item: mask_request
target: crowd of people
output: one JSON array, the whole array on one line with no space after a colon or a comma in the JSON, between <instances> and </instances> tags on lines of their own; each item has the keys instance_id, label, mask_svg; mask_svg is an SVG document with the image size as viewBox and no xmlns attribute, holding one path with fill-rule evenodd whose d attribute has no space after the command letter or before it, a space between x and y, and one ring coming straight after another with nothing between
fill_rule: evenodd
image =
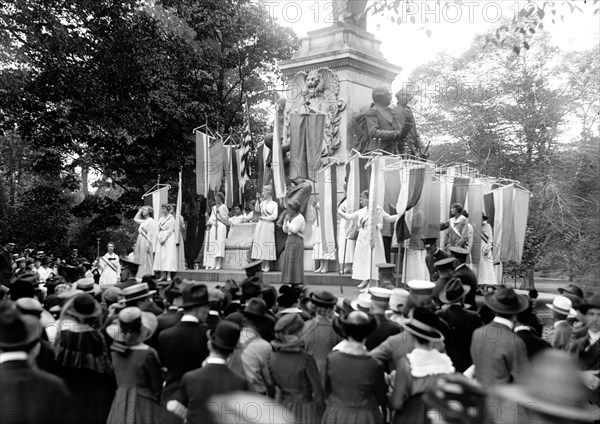
<instances>
[{"instance_id":1,"label":"crowd of people","mask_svg":"<svg viewBox=\"0 0 600 424\"><path fill-rule=\"evenodd\" d=\"M454 258L444 258L434 262L439 276L437 282L412 280L403 288L371 287L352 301L298 283L281 285L278 290L262 281L262 260L248 264L243 282L228 280L213 287L174 276L169 282L152 273L137 278L141 264L124 256L112 261L108 256L105 265L119 271L118 282L99 285L92 276L78 275L76 281L41 279L39 271L13 265L0 290L0 419L1 423L227 423L238 422L343 424L350 423L562 423L595 421L600 410L600 293L585 293L574 284L564 287L548 306L553 320L545 325L537 318L535 292L526 297L503 285L484 294L482 302L474 297L477 288L465 283ZM4 243L1 255L11 255L15 245ZM295 226L293 215L285 226Z\"/></svg>"}]
</instances>

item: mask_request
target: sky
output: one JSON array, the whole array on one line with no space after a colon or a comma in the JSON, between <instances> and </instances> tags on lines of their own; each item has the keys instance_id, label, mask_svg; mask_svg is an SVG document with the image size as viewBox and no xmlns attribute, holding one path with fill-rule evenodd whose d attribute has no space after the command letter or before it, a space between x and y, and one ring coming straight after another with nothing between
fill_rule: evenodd
<instances>
[{"instance_id":1,"label":"sky","mask_svg":"<svg viewBox=\"0 0 600 424\"><path fill-rule=\"evenodd\" d=\"M388 61L403 68L393 85L393 89L399 88L408 77L413 69L434 59L440 51L457 56L469 47L474 36L498 25L501 16L512 17L522 9L541 8L543 1L530 2L509 0L479 1L442 0L438 2L431 0L412 0L410 6L404 5L405 16L399 25L390 21L390 15L382 16L367 16L367 30L375 35L382 42L381 49L384 56ZM555 44L565 51L589 49L600 43L600 14L592 15L592 2L588 1L587 5L580 0L569 2L580 7L585 11L570 13L568 5L560 6L556 15L556 24L551 24L551 15L548 9L544 22L545 29L549 31ZM293 29L299 37L306 36L308 31L324 28L332 24L331 14L333 7L330 0L261 0L268 8L272 17L280 23ZM429 38L426 34L426 29L432 30ZM414 16L415 23L411 23L410 16ZM564 14L564 22L560 18L560 14ZM559 5L566 2L556 1Z\"/></svg>"}]
</instances>

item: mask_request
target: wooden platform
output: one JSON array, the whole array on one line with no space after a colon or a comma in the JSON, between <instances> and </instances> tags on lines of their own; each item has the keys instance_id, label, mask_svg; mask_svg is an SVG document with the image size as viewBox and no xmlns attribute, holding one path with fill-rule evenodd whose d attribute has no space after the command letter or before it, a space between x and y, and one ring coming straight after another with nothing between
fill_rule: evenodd
<instances>
[{"instance_id":1,"label":"wooden platform","mask_svg":"<svg viewBox=\"0 0 600 424\"><path fill-rule=\"evenodd\" d=\"M205 282L224 282L229 279L240 282L246 278L244 270L187 270L178 272L174 275L187 279ZM330 272L325 274L312 272L305 272L304 284L312 286L316 286L339 285L349 287L355 287L359 282L351 279L349 274L340 276L338 273ZM263 273L263 281L268 284L280 284L281 276L281 271L272 271L274 272Z\"/></svg>"}]
</instances>

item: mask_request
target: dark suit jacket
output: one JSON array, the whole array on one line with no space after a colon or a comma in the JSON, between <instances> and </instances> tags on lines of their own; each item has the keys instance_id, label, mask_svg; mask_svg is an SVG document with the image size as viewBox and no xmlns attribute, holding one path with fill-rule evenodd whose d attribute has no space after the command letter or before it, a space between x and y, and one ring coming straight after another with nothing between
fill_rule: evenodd
<instances>
[{"instance_id":1,"label":"dark suit jacket","mask_svg":"<svg viewBox=\"0 0 600 424\"><path fill-rule=\"evenodd\" d=\"M5 424L33 424L37 423L44 424L59 424L72 422L72 418L69 413L70 397L67 387L60 378L40 370L32 369L25 360L9 361L0 364L0 423Z\"/></svg>"},{"instance_id":2,"label":"dark suit jacket","mask_svg":"<svg viewBox=\"0 0 600 424\"><path fill-rule=\"evenodd\" d=\"M519 330L514 332L524 341L527 351L528 359L533 358L536 354L545 349L551 348L551 345L546 341L539 337L530 329L525 326L521 326Z\"/></svg>"},{"instance_id":3,"label":"dark suit jacket","mask_svg":"<svg viewBox=\"0 0 600 424\"><path fill-rule=\"evenodd\" d=\"M389 320L382 314L374 314L377 324L377 328L371 333L367 339L366 344L367 349L370 351L377 347L389 337L393 335L397 334L401 332L401 327L397 324Z\"/></svg>"},{"instance_id":4,"label":"dark suit jacket","mask_svg":"<svg viewBox=\"0 0 600 424\"><path fill-rule=\"evenodd\" d=\"M174 309L169 309L157 317L158 324L157 329L151 339L149 345L157 349L158 347L158 338L162 331L172 327L179 323L183 315L183 311L178 310Z\"/></svg>"},{"instance_id":5,"label":"dark suit jacket","mask_svg":"<svg viewBox=\"0 0 600 424\"><path fill-rule=\"evenodd\" d=\"M248 391L248 385L246 381L224 365L214 364L208 364L201 368L187 373L183 377L181 386L182 396L182 402L188 409L187 422L190 424L203 424L213 422L207 415L208 409L206 403L213 396L238 391ZM216 408L209 408L213 410Z\"/></svg>"},{"instance_id":6,"label":"dark suit jacket","mask_svg":"<svg viewBox=\"0 0 600 424\"><path fill-rule=\"evenodd\" d=\"M428 254L425 259L426 264L430 274L430 281L435 282L439 277L437 267L434 266L434 263L450 256L447 253L440 249L434 255Z\"/></svg>"},{"instance_id":7,"label":"dark suit jacket","mask_svg":"<svg viewBox=\"0 0 600 424\"><path fill-rule=\"evenodd\" d=\"M493 321L491 323L477 329L473 334L471 345L471 357L476 368L475 373L476 379L486 387L514 382L516 377L523 375L528 363L526 346L522 339L506 326Z\"/></svg>"},{"instance_id":8,"label":"dark suit jacket","mask_svg":"<svg viewBox=\"0 0 600 424\"><path fill-rule=\"evenodd\" d=\"M571 352L575 354L579 361L582 370L600 370L600 340L597 341L591 346L587 333L584 337L579 338L574 341L571 348ZM590 398L590 402L597 407L600 405L600 390L596 389Z\"/></svg>"},{"instance_id":9,"label":"dark suit jacket","mask_svg":"<svg viewBox=\"0 0 600 424\"><path fill-rule=\"evenodd\" d=\"M371 141L370 141L368 150L375 150L379 148L393 154L399 153L399 140L400 132L402 128L392 110L386 107L375 105L366 113L366 120L367 128ZM381 144L378 145L377 139L381 139Z\"/></svg>"},{"instance_id":10,"label":"dark suit jacket","mask_svg":"<svg viewBox=\"0 0 600 424\"><path fill-rule=\"evenodd\" d=\"M465 303L469 305L471 310L476 310L476 297L477 283L477 278L471 269L466 265L462 266L458 265L461 267L456 269L453 273L452 277L456 278L460 278L463 285L467 285L471 287L470 291L465 298Z\"/></svg>"},{"instance_id":11,"label":"dark suit jacket","mask_svg":"<svg viewBox=\"0 0 600 424\"><path fill-rule=\"evenodd\" d=\"M161 363L165 365L167 369L166 378L166 384L162 394L162 403L171 399L178 399L181 379L185 373L201 367L202 363L208 355L207 336L207 328L204 324L191 322L181 322L174 326L165 330L159 335L158 351Z\"/></svg>"},{"instance_id":12,"label":"dark suit jacket","mask_svg":"<svg viewBox=\"0 0 600 424\"><path fill-rule=\"evenodd\" d=\"M436 314L448 323L450 330L449 337L452 339L453 343L447 347L447 353L450 357L457 371L463 372L472 365L472 361L470 349L473 332L483 324L478 314L472 311L467 310L459 305L452 305L445 309L438 310Z\"/></svg>"}]
</instances>

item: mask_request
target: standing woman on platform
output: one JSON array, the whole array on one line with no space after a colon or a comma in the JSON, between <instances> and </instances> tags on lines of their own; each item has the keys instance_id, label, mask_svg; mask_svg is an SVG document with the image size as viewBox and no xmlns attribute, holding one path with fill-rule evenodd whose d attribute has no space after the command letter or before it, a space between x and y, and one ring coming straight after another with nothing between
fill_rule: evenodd
<instances>
[{"instance_id":1,"label":"standing woman on platform","mask_svg":"<svg viewBox=\"0 0 600 424\"><path fill-rule=\"evenodd\" d=\"M259 220L256 226L252 245L251 260L263 260L265 264L263 270L265 272L270 272L270 262L276 260L275 235L275 222L278 218L277 209L277 203L272 198L272 187L269 185L265 185L262 192L263 201L256 203L256 210L259 214Z\"/></svg>"},{"instance_id":2,"label":"standing woman on platform","mask_svg":"<svg viewBox=\"0 0 600 424\"><path fill-rule=\"evenodd\" d=\"M222 267L222 262L225 256L225 243L227 235L227 227L229 220L229 211L224 202L225 197L223 193L217 192L215 196L215 200L216 204L212 207L211 214L207 224L210 229L208 235L208 242L206 246L204 262L206 269L213 269L220 270Z\"/></svg>"},{"instance_id":3,"label":"standing woman on platform","mask_svg":"<svg viewBox=\"0 0 600 424\"><path fill-rule=\"evenodd\" d=\"M116 284L120 282L120 275L121 271L120 266L120 261L118 255L114 253L114 243L110 242L107 245L107 253L99 259L98 264L98 268L101 272L99 280L99 285Z\"/></svg>"},{"instance_id":4,"label":"standing woman on platform","mask_svg":"<svg viewBox=\"0 0 600 424\"><path fill-rule=\"evenodd\" d=\"M493 247L493 231L491 226L488 222L488 217L484 214L482 214L481 241L481 251L478 275L478 284L496 284L496 280L494 264L495 262Z\"/></svg>"},{"instance_id":5,"label":"standing woman on platform","mask_svg":"<svg viewBox=\"0 0 600 424\"><path fill-rule=\"evenodd\" d=\"M154 271L162 272L158 281L171 281L171 273L177 271L177 249L175 237L175 219L172 213L172 206L164 203L161 207L161 216L158 223L158 235L156 247L156 254L154 260Z\"/></svg>"},{"instance_id":6,"label":"standing woman on platform","mask_svg":"<svg viewBox=\"0 0 600 424\"><path fill-rule=\"evenodd\" d=\"M352 266L354 259L354 255L356 243L356 240L353 236L353 229L357 229L355 222L344 219L340 215L338 219L338 237L340 241L339 249L338 253L340 266L343 274L352 274ZM347 213L347 197L344 197L337 208L344 213ZM347 184L344 182L344 192L347 193Z\"/></svg>"},{"instance_id":7,"label":"standing woman on platform","mask_svg":"<svg viewBox=\"0 0 600 424\"><path fill-rule=\"evenodd\" d=\"M301 206L299 202L293 201L287 206L287 214L284 220L283 227L283 231L288 234L283 255L283 260L281 280L281 284L300 284L304 283L304 239L303 235L305 228L305 220L303 216L300 212Z\"/></svg>"},{"instance_id":8,"label":"standing woman on platform","mask_svg":"<svg viewBox=\"0 0 600 424\"><path fill-rule=\"evenodd\" d=\"M140 264L136 276L141 278L145 275L154 275L154 253L156 249L156 233L157 231L156 224L153 218L153 208L146 206L141 207L134 218L134 221L139 224L137 241L136 241L134 253L135 260Z\"/></svg>"}]
</instances>

